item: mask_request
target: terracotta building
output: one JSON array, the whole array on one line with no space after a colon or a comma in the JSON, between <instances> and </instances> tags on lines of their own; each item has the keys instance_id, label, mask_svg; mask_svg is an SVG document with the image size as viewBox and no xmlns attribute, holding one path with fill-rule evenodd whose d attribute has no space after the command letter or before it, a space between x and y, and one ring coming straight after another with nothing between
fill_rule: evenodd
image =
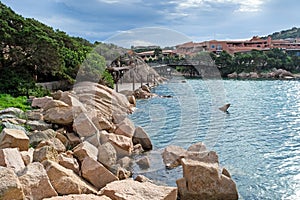
<instances>
[{"instance_id":1,"label":"terracotta building","mask_svg":"<svg viewBox=\"0 0 300 200\"><path fill-rule=\"evenodd\" d=\"M262 39L256 36L249 40L233 41L222 41L212 40L198 43L190 42L179 45L176 46L176 52L179 54L192 54L196 53L200 51L206 51L213 52L218 54L224 50L231 54L239 52L246 52L250 51L254 49L259 50L268 50L272 48L280 48L286 50L295 50L300 51L300 39L272 40L270 36L266 39Z\"/></svg>"}]
</instances>

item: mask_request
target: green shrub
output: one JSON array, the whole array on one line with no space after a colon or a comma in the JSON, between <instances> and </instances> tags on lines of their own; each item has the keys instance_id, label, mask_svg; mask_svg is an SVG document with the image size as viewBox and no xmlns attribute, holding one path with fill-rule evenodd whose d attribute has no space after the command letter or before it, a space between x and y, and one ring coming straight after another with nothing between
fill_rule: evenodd
<instances>
[{"instance_id":1,"label":"green shrub","mask_svg":"<svg viewBox=\"0 0 300 200\"><path fill-rule=\"evenodd\" d=\"M28 102L27 101L27 97L23 96L15 97L10 96L12 95L6 94L0 94L0 110L2 110L6 108L11 107L19 108L24 111L30 109L30 106Z\"/></svg>"},{"instance_id":2,"label":"green shrub","mask_svg":"<svg viewBox=\"0 0 300 200\"><path fill-rule=\"evenodd\" d=\"M105 70L102 74L102 78L101 78L106 86L111 87L109 88L114 88L114 81L112 76L109 72Z\"/></svg>"},{"instance_id":3,"label":"green shrub","mask_svg":"<svg viewBox=\"0 0 300 200\"><path fill-rule=\"evenodd\" d=\"M4 128L4 125L2 124L0 124L0 134Z\"/></svg>"}]
</instances>

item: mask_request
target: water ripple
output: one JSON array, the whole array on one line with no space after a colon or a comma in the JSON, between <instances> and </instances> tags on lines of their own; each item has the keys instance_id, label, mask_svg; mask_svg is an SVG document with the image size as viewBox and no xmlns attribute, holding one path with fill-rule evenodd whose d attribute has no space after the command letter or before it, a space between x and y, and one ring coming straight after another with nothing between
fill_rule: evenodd
<instances>
[{"instance_id":1,"label":"water ripple","mask_svg":"<svg viewBox=\"0 0 300 200\"><path fill-rule=\"evenodd\" d=\"M131 117L136 124L144 127L150 136L156 149L160 150L170 144L180 145L185 148L194 142L203 141L208 143L212 149L218 152L221 164L228 168L237 184L241 199L300 199L300 82L296 81L243 81L227 80L214 82L214 80L188 80L186 84L174 81L173 83L158 86L154 91L161 95L170 95L174 98L160 98L138 101L137 110ZM181 169L166 171L161 163L152 165L148 172L142 171L154 180L175 186L175 181L182 176ZM227 102L232 104L229 110L229 114L220 113L217 108ZM159 154L156 160L161 159Z\"/></svg>"}]
</instances>

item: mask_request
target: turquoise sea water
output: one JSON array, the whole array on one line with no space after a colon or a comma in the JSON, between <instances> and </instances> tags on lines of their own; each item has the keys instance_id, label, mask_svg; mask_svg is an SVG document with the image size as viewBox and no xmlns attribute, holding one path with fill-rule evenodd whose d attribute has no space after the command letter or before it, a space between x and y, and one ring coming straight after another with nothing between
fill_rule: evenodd
<instances>
[{"instance_id":1,"label":"turquoise sea water","mask_svg":"<svg viewBox=\"0 0 300 200\"><path fill-rule=\"evenodd\" d=\"M149 135L154 145L154 150L148 154L152 166L147 170L141 170L136 167L135 173L144 174L159 183L174 186L176 185L175 181L182 176L181 167L171 170L166 170L163 165L160 153L167 145L177 145L187 148L190 144L201 141L205 143L209 149L218 152L220 164L229 170L238 188L240 199L300 199L300 81L283 81L279 80L269 81L208 80L193 79L184 81L176 79L157 87L152 91L160 95L170 95L174 98L156 98L138 101L136 111L131 117L135 124L143 127ZM226 103L230 103L229 113L223 113L217 109Z\"/></svg>"}]
</instances>

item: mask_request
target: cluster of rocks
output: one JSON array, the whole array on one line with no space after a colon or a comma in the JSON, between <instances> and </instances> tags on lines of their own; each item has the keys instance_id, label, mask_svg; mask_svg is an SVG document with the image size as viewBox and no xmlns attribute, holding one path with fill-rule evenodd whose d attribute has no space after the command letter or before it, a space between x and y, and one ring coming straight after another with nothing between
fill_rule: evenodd
<instances>
[{"instance_id":1,"label":"cluster of rocks","mask_svg":"<svg viewBox=\"0 0 300 200\"><path fill-rule=\"evenodd\" d=\"M166 79L159 75L155 69L151 67L146 63L144 61L141 57L137 56L135 56L135 62L131 69L126 72L125 73L122 77L122 82L125 83L132 83L132 80L135 80L137 82L148 82L156 84L157 83L162 83Z\"/></svg>"},{"instance_id":2,"label":"cluster of rocks","mask_svg":"<svg viewBox=\"0 0 300 200\"><path fill-rule=\"evenodd\" d=\"M142 86L134 91L133 94L136 99L146 99L154 97L158 96L157 95L153 93L151 93L151 91L150 87L146 85L142 85Z\"/></svg>"},{"instance_id":3,"label":"cluster of rocks","mask_svg":"<svg viewBox=\"0 0 300 200\"><path fill-rule=\"evenodd\" d=\"M181 200L191 200L214 199L219 199L234 200L238 199L238 193L237 188L235 182L231 178L230 174L226 168L220 167L218 159L216 152L207 150L205 145L201 142L192 145L186 150L178 146L169 146L165 148L162 154L163 160L167 168L173 168L182 165L183 169L183 178L176 180L179 196Z\"/></svg>"},{"instance_id":4,"label":"cluster of rocks","mask_svg":"<svg viewBox=\"0 0 300 200\"><path fill-rule=\"evenodd\" d=\"M253 72L247 73L243 72L238 74L238 73L235 72L231 74L228 74L228 78L232 78L249 79L260 79L258 78L265 79L291 79L295 78L295 75L290 72L286 70L280 69L274 69L270 72L264 73Z\"/></svg>"},{"instance_id":5,"label":"cluster of rocks","mask_svg":"<svg viewBox=\"0 0 300 200\"><path fill-rule=\"evenodd\" d=\"M148 99L153 97L157 97L157 95L151 92L151 86L147 85L143 85L137 89L133 91L127 90L123 90L119 92L123 94L124 94L133 105L135 105L136 101L136 99Z\"/></svg>"},{"instance_id":6,"label":"cluster of rocks","mask_svg":"<svg viewBox=\"0 0 300 200\"><path fill-rule=\"evenodd\" d=\"M84 82L76 85L71 92L58 91L50 97L36 98L32 99L32 105L35 109L25 112L15 108L11 108L0 111L0 124L3 129L0 135L0 199L106 199L168 199L172 200L177 198L177 188L156 185L150 182L144 177L138 176L136 181L131 178L130 165L135 162L142 167L149 167L149 159L140 153L152 149L152 144L146 132L140 127L136 127L126 116L133 111L134 107L125 96L114 91L104 86L92 83ZM140 154L137 161L132 157L136 154Z\"/></svg>"}]
</instances>

